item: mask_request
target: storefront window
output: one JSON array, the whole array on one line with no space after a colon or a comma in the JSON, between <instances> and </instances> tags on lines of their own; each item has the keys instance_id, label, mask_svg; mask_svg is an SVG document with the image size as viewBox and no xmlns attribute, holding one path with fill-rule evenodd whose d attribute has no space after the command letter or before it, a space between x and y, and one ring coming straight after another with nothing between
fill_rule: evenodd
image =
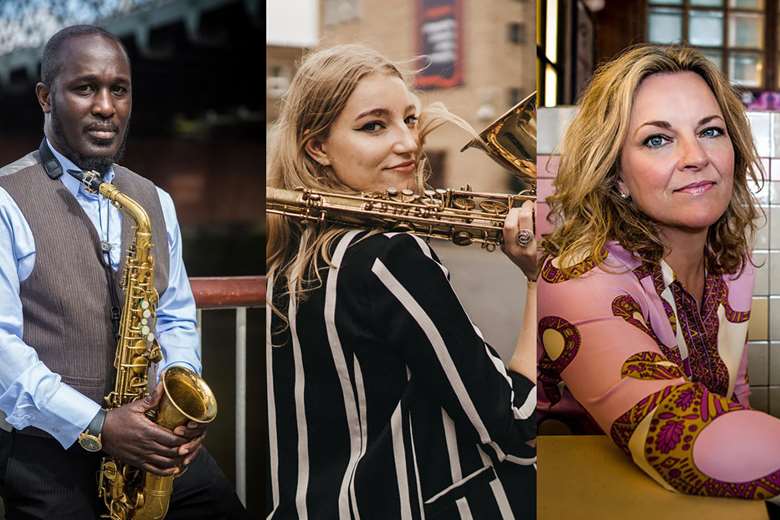
<instances>
[{"instance_id":1,"label":"storefront window","mask_svg":"<svg viewBox=\"0 0 780 520\"><path fill-rule=\"evenodd\" d=\"M648 0L647 41L667 45L682 43L694 46L726 73L733 85L750 88L760 88L775 82L767 80L765 48L765 0Z\"/></svg>"},{"instance_id":2,"label":"storefront window","mask_svg":"<svg viewBox=\"0 0 780 520\"><path fill-rule=\"evenodd\" d=\"M747 87L757 88L761 87L762 83L761 79L763 70L763 56L757 53L737 52L732 52L729 56L729 79L731 83Z\"/></svg>"},{"instance_id":3,"label":"storefront window","mask_svg":"<svg viewBox=\"0 0 780 520\"><path fill-rule=\"evenodd\" d=\"M729 0L729 7L749 9L764 9L764 0Z\"/></svg>"},{"instance_id":4,"label":"storefront window","mask_svg":"<svg viewBox=\"0 0 780 520\"><path fill-rule=\"evenodd\" d=\"M729 13L729 46L734 47L759 49L763 48L764 34L764 16L759 14L743 13Z\"/></svg>"},{"instance_id":5,"label":"storefront window","mask_svg":"<svg viewBox=\"0 0 780 520\"><path fill-rule=\"evenodd\" d=\"M717 11L706 11L692 10L688 18L689 22L688 29L689 38L688 38L690 45L703 46L723 46L723 12Z\"/></svg>"},{"instance_id":6,"label":"storefront window","mask_svg":"<svg viewBox=\"0 0 780 520\"><path fill-rule=\"evenodd\" d=\"M682 13L679 9L651 8L649 15L649 35L648 40L653 43L678 43L682 41Z\"/></svg>"}]
</instances>

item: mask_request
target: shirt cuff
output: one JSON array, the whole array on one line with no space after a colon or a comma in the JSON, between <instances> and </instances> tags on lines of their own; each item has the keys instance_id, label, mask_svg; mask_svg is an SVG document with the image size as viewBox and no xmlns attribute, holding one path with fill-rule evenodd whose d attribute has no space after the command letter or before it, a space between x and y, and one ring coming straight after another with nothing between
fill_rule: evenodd
<instances>
[{"instance_id":1,"label":"shirt cuff","mask_svg":"<svg viewBox=\"0 0 780 520\"><path fill-rule=\"evenodd\" d=\"M190 363L186 361L179 360L168 363L162 363L158 366L157 377L157 381L159 384L161 375L169 368L176 366L184 367L190 370L199 375L202 373L194 366Z\"/></svg>"},{"instance_id":2,"label":"shirt cuff","mask_svg":"<svg viewBox=\"0 0 780 520\"><path fill-rule=\"evenodd\" d=\"M86 428L98 412L101 406L72 387L63 383L47 402L42 412L52 419L44 424L35 424L36 420L30 424L50 433L66 450L75 443L79 436ZM8 422L13 424L9 418Z\"/></svg>"}]
</instances>

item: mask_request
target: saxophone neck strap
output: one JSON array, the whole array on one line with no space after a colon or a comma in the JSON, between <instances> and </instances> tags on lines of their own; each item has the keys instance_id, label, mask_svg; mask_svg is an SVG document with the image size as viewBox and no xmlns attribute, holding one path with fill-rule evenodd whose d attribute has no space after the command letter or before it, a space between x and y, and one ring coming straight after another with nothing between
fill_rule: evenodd
<instances>
[{"instance_id":1,"label":"saxophone neck strap","mask_svg":"<svg viewBox=\"0 0 780 520\"><path fill-rule=\"evenodd\" d=\"M64 173L61 166L48 145L45 136L40 145L38 150L41 164L49 178L53 180L59 179Z\"/></svg>"}]
</instances>

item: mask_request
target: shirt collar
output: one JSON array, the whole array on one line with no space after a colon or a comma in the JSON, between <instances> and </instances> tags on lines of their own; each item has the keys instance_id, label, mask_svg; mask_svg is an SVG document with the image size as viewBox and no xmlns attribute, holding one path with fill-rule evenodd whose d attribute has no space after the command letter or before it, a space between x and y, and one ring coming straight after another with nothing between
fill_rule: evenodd
<instances>
[{"instance_id":1,"label":"shirt collar","mask_svg":"<svg viewBox=\"0 0 780 520\"><path fill-rule=\"evenodd\" d=\"M80 192L84 195L96 197L98 195L89 193L79 181L67 173L68 169L81 171L83 170L69 159L63 155L52 145L50 141L46 137L46 143L59 163L64 173L60 178L63 183L66 187L74 196ZM104 176L105 182L111 182L115 174L112 165Z\"/></svg>"}]
</instances>

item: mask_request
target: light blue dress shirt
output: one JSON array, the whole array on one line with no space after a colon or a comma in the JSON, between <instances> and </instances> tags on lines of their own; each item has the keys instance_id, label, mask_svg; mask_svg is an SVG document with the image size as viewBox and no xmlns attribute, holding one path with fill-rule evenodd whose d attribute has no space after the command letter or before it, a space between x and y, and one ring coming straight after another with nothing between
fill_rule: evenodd
<instances>
[{"instance_id":1,"label":"light blue dress shirt","mask_svg":"<svg viewBox=\"0 0 780 520\"><path fill-rule=\"evenodd\" d=\"M18 430L32 425L48 432L66 448L72 445L97 413L101 406L65 383L40 361L33 345L26 345L23 340L23 311L19 294L20 284L31 275L35 264L36 250L32 231L19 208L7 192L0 187L0 420L5 413L5 421ZM158 367L158 375L173 364L186 366L201 373L200 341L196 326L196 307L182 258L181 235L172 198L165 192L157 187L165 222L170 255L169 286L159 301L156 332L163 354L163 360ZM88 193L76 179L66 173L59 179L74 196L95 227L101 240L111 243L110 263L114 271L118 270L122 252L128 245L121 244L121 226L123 215L102 196ZM64 172L78 167L52 147L47 141ZM105 177L109 182L115 176L112 168Z\"/></svg>"}]
</instances>

